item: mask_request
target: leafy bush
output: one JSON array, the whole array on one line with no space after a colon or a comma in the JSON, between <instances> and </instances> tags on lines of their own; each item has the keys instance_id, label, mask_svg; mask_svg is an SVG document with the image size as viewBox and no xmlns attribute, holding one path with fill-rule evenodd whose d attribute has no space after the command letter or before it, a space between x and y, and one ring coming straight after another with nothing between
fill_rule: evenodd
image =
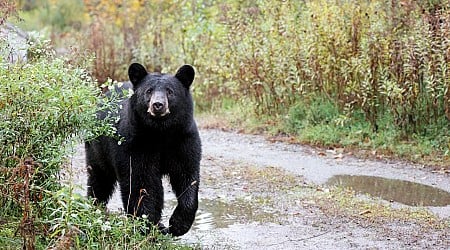
<instances>
[{"instance_id":1,"label":"leafy bush","mask_svg":"<svg viewBox=\"0 0 450 250\"><path fill-rule=\"evenodd\" d=\"M93 201L74 192L73 186L63 187L60 182L59 175L69 153L67 146L105 134L112 135L115 129L111 125L115 117L110 117L106 123L95 118L99 107L100 90L91 78L86 70L74 64L69 64L66 59L54 57L54 52L49 53L48 43L39 41L31 49L38 52L33 60L25 64L10 64L0 60L0 146L0 207L0 245L9 248L42 249L50 247L55 249L80 248L94 249L140 247L148 249L179 249L184 247L175 244L155 231L146 234L142 233L148 225L140 218L133 219L121 214L107 214L102 210L93 206ZM110 98L102 98L102 107L108 110L115 103L116 94ZM78 60L81 66L86 63Z\"/></svg>"},{"instance_id":2,"label":"leafy bush","mask_svg":"<svg viewBox=\"0 0 450 250\"><path fill-rule=\"evenodd\" d=\"M66 155L65 146L72 139L88 136L92 132L96 133L110 128L96 121L95 116L98 91L93 87L85 70L65 64L64 60L55 58L48 60L38 60L31 64L8 64L0 60L0 145L0 165L2 174L0 178L0 204L3 208L1 216L16 218L22 217L22 221L18 228L25 241L24 245L28 248L34 244L34 234L38 231L45 231L45 226L38 221L45 215L44 210L52 198L52 192L60 189L57 177L60 167L64 161Z\"/></svg>"}]
</instances>

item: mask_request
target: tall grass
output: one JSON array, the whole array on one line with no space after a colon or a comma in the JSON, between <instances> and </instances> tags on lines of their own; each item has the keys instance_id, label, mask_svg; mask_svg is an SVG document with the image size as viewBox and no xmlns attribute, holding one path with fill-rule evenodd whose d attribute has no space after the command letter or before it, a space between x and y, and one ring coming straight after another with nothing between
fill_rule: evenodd
<instances>
[{"instance_id":1,"label":"tall grass","mask_svg":"<svg viewBox=\"0 0 450 250\"><path fill-rule=\"evenodd\" d=\"M202 110L220 107L223 100L234 100L236 104L252 108L253 116L285 118L291 108L315 102L316 97L325 98L337 107L340 115L336 122L343 126L357 116L369 123L373 133L387 128L384 122L388 116L401 138L411 138L415 135L448 138L450 114L449 68L450 64L450 2L446 0L397 1L391 0L363 1L331 1L327 0L305 1L221 1L205 0L183 1L154 1L148 0L123 3L107 1L84 1L89 18L85 22L88 32L70 33L81 41L80 50L89 50L96 54L95 65L91 72L101 82L109 78L120 80L126 79L126 67L132 61L141 61L152 71L171 71L183 63L193 64L199 72L194 91L197 106Z\"/></svg>"},{"instance_id":2,"label":"tall grass","mask_svg":"<svg viewBox=\"0 0 450 250\"><path fill-rule=\"evenodd\" d=\"M444 115L449 105L448 93L449 85L449 33L450 13L443 7L431 12L412 2L406 7L392 1L375 1L355 3L350 1L308 1L304 4L287 1L283 3L262 1L257 5L236 12L228 16L230 28L227 42L231 44L231 64L237 64L230 76L237 84L237 92L249 96L253 102L256 112L260 114L276 114L299 101L321 94L336 103L345 114L350 115L355 110L362 110L367 121L369 121L375 131L378 129L377 121L387 112L393 115L395 123L405 134L423 132L431 124L439 126L449 125Z\"/></svg>"}]
</instances>

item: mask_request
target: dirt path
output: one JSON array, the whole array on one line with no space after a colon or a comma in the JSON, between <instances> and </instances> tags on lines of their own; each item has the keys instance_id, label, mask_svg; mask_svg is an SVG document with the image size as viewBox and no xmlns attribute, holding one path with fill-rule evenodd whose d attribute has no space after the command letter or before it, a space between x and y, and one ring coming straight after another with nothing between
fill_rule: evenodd
<instances>
[{"instance_id":1,"label":"dirt path","mask_svg":"<svg viewBox=\"0 0 450 250\"><path fill-rule=\"evenodd\" d=\"M331 176L353 174L375 176L411 181L435 187L450 192L450 175L443 173L434 173L419 166L395 162L385 162L360 160L333 151L317 152L312 148L276 142L272 143L259 136L245 135L215 130L201 130L203 147L202 174L200 193L200 205L195 224L190 232L178 240L205 249L422 249L426 248L447 249L450 244L450 206L440 207L414 208L394 202L390 202L358 195L353 192L337 188L330 188L324 185ZM72 182L82 186L86 183L83 149L80 145L72 160ZM166 223L175 205L174 199L166 183L166 208L163 216ZM120 210L121 205L116 194L108 207L112 210Z\"/></svg>"}]
</instances>

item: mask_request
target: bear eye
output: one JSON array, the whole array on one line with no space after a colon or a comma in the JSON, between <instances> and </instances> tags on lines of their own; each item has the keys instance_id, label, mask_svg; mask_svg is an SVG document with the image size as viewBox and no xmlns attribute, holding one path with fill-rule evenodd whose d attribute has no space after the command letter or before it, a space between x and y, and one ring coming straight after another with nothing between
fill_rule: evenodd
<instances>
[{"instance_id":1,"label":"bear eye","mask_svg":"<svg viewBox=\"0 0 450 250\"><path fill-rule=\"evenodd\" d=\"M151 94L153 92L153 88L148 88L150 89L147 89L146 93L149 94Z\"/></svg>"},{"instance_id":2,"label":"bear eye","mask_svg":"<svg viewBox=\"0 0 450 250\"><path fill-rule=\"evenodd\" d=\"M168 94L169 95L173 95L173 90L169 88L166 89L166 90Z\"/></svg>"}]
</instances>

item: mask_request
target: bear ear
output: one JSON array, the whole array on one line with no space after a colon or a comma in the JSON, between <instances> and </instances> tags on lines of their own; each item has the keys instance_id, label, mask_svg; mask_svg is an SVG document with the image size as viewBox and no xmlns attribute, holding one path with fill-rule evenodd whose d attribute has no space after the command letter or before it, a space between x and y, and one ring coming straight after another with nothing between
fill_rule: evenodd
<instances>
[{"instance_id":1,"label":"bear ear","mask_svg":"<svg viewBox=\"0 0 450 250\"><path fill-rule=\"evenodd\" d=\"M180 67L175 75L176 78L187 88L189 88L191 85L193 81L195 76L195 72L192 66L190 65L182 65L184 66Z\"/></svg>"},{"instance_id":2,"label":"bear ear","mask_svg":"<svg viewBox=\"0 0 450 250\"><path fill-rule=\"evenodd\" d=\"M138 63L134 63L130 65L128 71L129 78L133 85L133 86L137 86L137 85L148 73L145 68L140 64Z\"/></svg>"}]
</instances>

